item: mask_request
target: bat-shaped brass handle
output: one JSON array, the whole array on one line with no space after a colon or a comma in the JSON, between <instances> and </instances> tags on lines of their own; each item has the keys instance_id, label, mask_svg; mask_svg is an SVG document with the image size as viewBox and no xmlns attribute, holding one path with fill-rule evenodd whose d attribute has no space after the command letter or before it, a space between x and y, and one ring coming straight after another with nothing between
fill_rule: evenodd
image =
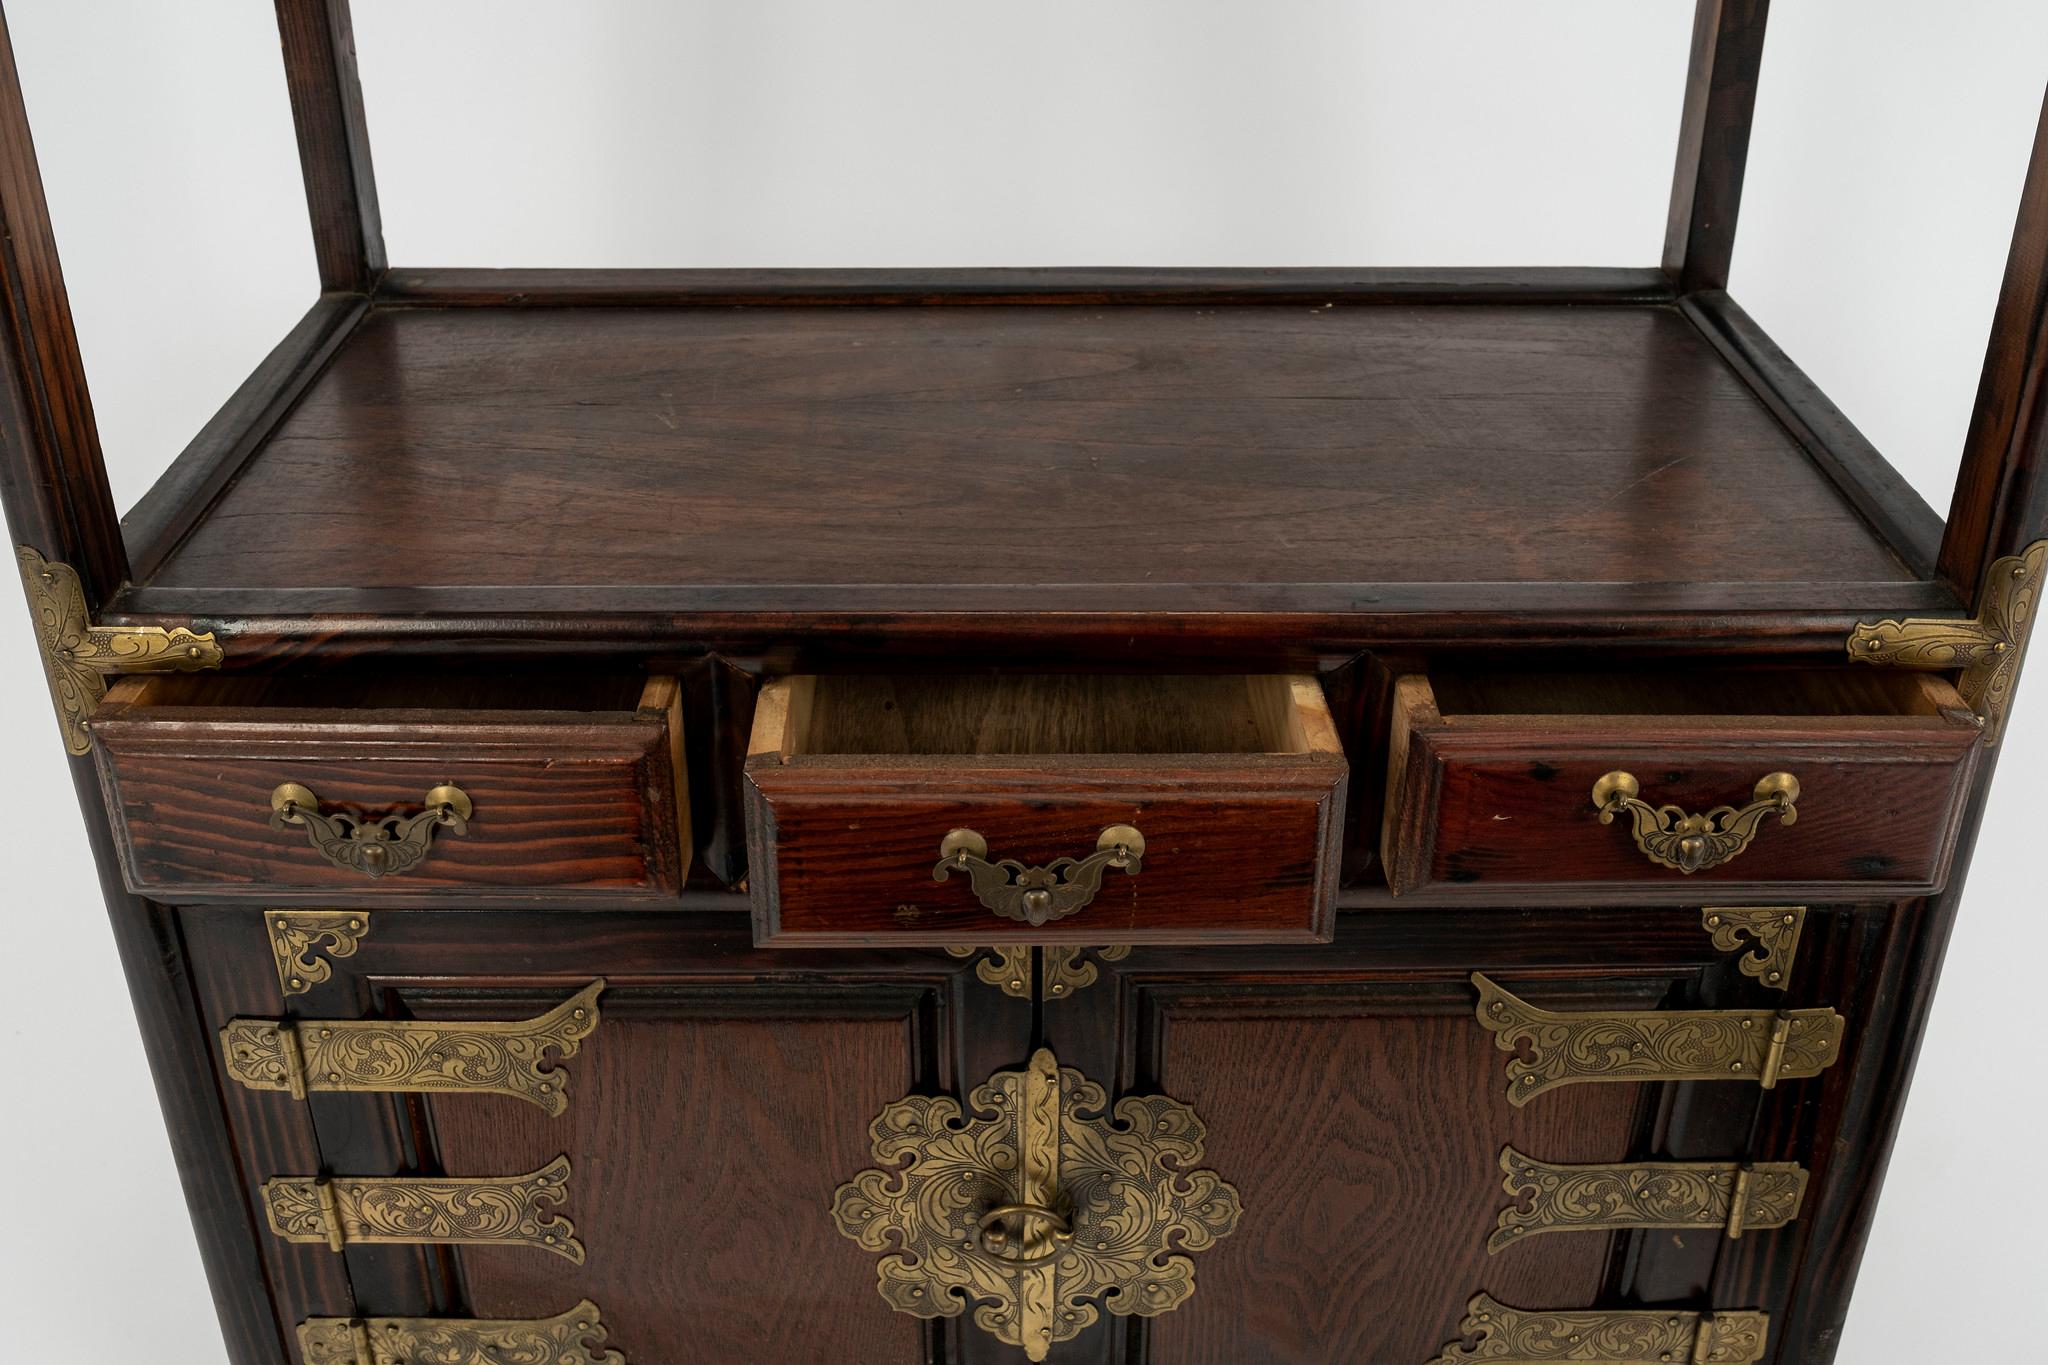
<instances>
[{"instance_id":1,"label":"bat-shaped brass handle","mask_svg":"<svg viewBox=\"0 0 2048 1365\"><path fill-rule=\"evenodd\" d=\"M1072 915L1087 905L1100 888L1107 869L1115 867L1135 877L1141 870L1145 838L1133 825L1114 825L1102 830L1095 852L1082 859L1059 858L1042 867L1028 866L1015 860L988 861L988 841L972 829L954 829L940 843L940 859L933 869L934 881L944 881L954 871L966 872L979 902L999 916L1037 926Z\"/></svg>"},{"instance_id":2,"label":"bat-shaped brass handle","mask_svg":"<svg viewBox=\"0 0 2048 1365\"><path fill-rule=\"evenodd\" d=\"M319 798L302 784L286 782L272 791L270 825L279 829L295 826L304 828L313 847L334 866L357 871L374 878L404 872L420 863L430 850L436 829L444 827L459 835L465 833L473 811L471 800L458 786L436 786L425 795L425 810L411 815L392 814L369 818L321 811Z\"/></svg>"},{"instance_id":3,"label":"bat-shaped brass handle","mask_svg":"<svg viewBox=\"0 0 2048 1365\"><path fill-rule=\"evenodd\" d=\"M1602 824L1611 823L1617 814L1629 814L1637 847L1654 863L1687 874L1726 863L1748 847L1766 816L1776 815L1784 826L1795 822L1801 785L1791 773L1772 772L1755 783L1752 802L1740 809L1721 805L1701 814L1689 813L1674 805L1653 806L1641 798L1639 781L1626 771L1606 773L1595 785L1591 794Z\"/></svg>"}]
</instances>

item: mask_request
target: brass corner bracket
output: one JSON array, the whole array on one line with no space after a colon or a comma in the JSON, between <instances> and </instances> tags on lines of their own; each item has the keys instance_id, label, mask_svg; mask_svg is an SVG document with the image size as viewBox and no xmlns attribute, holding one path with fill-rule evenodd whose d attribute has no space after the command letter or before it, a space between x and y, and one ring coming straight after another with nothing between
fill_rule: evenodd
<instances>
[{"instance_id":1,"label":"brass corner bracket","mask_svg":"<svg viewBox=\"0 0 2048 1365\"><path fill-rule=\"evenodd\" d=\"M369 930L369 913L360 911L322 910L271 910L264 915L282 994L288 997L304 993L332 977L332 966L326 957L343 958L354 955Z\"/></svg>"},{"instance_id":2,"label":"brass corner bracket","mask_svg":"<svg viewBox=\"0 0 2048 1365\"><path fill-rule=\"evenodd\" d=\"M1957 690L1972 709L1987 745L1998 743L2033 623L2034 608L2048 564L2048 540L2034 542L2018 555L1997 558L1986 571L1975 619L1910 618L1857 625L1846 644L1850 659L1864 663L1922 670L1960 670Z\"/></svg>"},{"instance_id":3,"label":"brass corner bracket","mask_svg":"<svg viewBox=\"0 0 2048 1365\"><path fill-rule=\"evenodd\" d=\"M53 699L68 751L77 756L90 752L89 719L106 693L110 674L207 670L221 666L225 656L213 633L153 627L113 628L91 624L80 575L67 564L48 561L34 548L18 546L17 558Z\"/></svg>"},{"instance_id":4,"label":"brass corner bracket","mask_svg":"<svg viewBox=\"0 0 2048 1365\"><path fill-rule=\"evenodd\" d=\"M1713 945L1724 952L1743 952L1738 964L1741 972L1774 989L1784 990L1789 982L1806 915L1805 907L1751 907L1713 906L1702 910L1702 927L1710 934Z\"/></svg>"}]
</instances>

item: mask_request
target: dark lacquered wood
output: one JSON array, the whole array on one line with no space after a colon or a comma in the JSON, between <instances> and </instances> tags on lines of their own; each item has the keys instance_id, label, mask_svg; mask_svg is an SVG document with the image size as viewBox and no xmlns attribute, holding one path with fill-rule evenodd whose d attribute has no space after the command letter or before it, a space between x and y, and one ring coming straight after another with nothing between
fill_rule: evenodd
<instances>
[{"instance_id":1,"label":"dark lacquered wood","mask_svg":"<svg viewBox=\"0 0 2048 1365\"><path fill-rule=\"evenodd\" d=\"M368 293L386 268L385 251L365 113L357 68L349 0L275 0L288 86L296 126L322 291Z\"/></svg>"},{"instance_id":2,"label":"dark lacquered wood","mask_svg":"<svg viewBox=\"0 0 2048 1365\"><path fill-rule=\"evenodd\" d=\"M505 612L579 585L616 610L788 610L793 601L927 611L984 600L1097 611L1270 601L1308 611L1371 609L1375 584L1904 584L1912 577L1687 319L1669 307L1294 306L1183 308L390 309L373 312L151 584L155 589L314 594L357 588L356 610L413 601L420 582L499 590ZM511 533L540 516L554 528L546 538Z\"/></svg>"},{"instance_id":3,"label":"dark lacquered wood","mask_svg":"<svg viewBox=\"0 0 2048 1365\"><path fill-rule=\"evenodd\" d=\"M671 903L691 861L686 807L680 786L679 689L673 680L653 679L635 706L628 691L614 709L550 710L544 685L517 711L367 704L350 710L289 705L306 686L273 688L283 706L244 703L233 683L164 677L118 684L94 720L95 752L123 847L125 876L135 890L161 898L369 904L535 896ZM309 788L327 809L365 816L417 813L428 790L452 782L475 803L466 834L439 830L424 861L382 879L330 863L300 829L271 826L271 792L288 781Z\"/></svg>"},{"instance_id":4,"label":"dark lacquered wood","mask_svg":"<svg viewBox=\"0 0 2048 1365\"><path fill-rule=\"evenodd\" d=\"M1732 260L1770 0L1698 0L1690 65L1664 252L1664 269L1682 293L1726 289Z\"/></svg>"},{"instance_id":5,"label":"dark lacquered wood","mask_svg":"<svg viewBox=\"0 0 2048 1365\"><path fill-rule=\"evenodd\" d=\"M1742 678L1743 713L1699 713L1686 700L1648 714L1467 710L1441 705L1427 679L1412 676L1397 685L1382 858L1393 890L1478 900L1528 896L1565 899L1618 892L1666 902L1712 897L1728 900L1912 894L1938 888L1949 874L1957 828L1983 746L1966 708L1944 682L1882 675L1827 677L1824 686L1887 686L1843 695L1839 713L1795 710L1797 674L1762 672ZM1795 824L1767 815L1747 848L1726 863L1688 874L1654 864L1635 843L1627 814L1603 825L1590 796L1597 780L1615 770L1635 775L1644 802L1695 813L1750 804L1754 785L1768 773L1790 772L1801 785ZM1924 708L1879 708L1899 681L1924 697ZM1698 679L1695 675L1662 680L1675 691Z\"/></svg>"}]
</instances>

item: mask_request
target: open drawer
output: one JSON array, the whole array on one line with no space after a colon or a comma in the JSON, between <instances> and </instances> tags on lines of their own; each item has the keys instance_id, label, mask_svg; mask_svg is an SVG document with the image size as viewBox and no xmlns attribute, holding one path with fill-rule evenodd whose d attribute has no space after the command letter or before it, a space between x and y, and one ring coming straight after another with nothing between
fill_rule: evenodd
<instances>
[{"instance_id":1,"label":"open drawer","mask_svg":"<svg viewBox=\"0 0 2048 1365\"><path fill-rule=\"evenodd\" d=\"M97 758L130 890L156 899L385 904L526 900L663 901L679 893L691 859L676 679L623 672L565 674L509 669L492 674L349 670L300 678L191 674L129 678L116 683L91 724Z\"/></svg>"},{"instance_id":2,"label":"open drawer","mask_svg":"<svg viewBox=\"0 0 2048 1365\"><path fill-rule=\"evenodd\" d=\"M1382 854L1392 890L1494 900L1504 896L1553 900L1628 887L1631 895L1665 902L1754 897L1899 896L1933 892L1944 882L1981 737L1966 706L1948 683L1931 674L1855 669L1760 669L1571 673L1433 671L1396 680Z\"/></svg>"},{"instance_id":3,"label":"open drawer","mask_svg":"<svg viewBox=\"0 0 2048 1365\"><path fill-rule=\"evenodd\" d=\"M885 677L844 675L777 679L760 694L746 769L751 888L757 939L764 944L1262 942L1326 940L1331 934L1346 763L1320 688L1312 677L1038 675Z\"/></svg>"}]
</instances>

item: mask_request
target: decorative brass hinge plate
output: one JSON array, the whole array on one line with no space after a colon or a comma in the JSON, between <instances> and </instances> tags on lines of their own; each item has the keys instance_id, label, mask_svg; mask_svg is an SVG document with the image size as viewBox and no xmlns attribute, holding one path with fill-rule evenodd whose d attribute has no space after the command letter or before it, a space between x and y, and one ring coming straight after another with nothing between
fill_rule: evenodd
<instances>
[{"instance_id":1,"label":"decorative brass hinge plate","mask_svg":"<svg viewBox=\"0 0 2048 1365\"><path fill-rule=\"evenodd\" d=\"M1096 948L1050 945L1040 947L1040 993L1043 1000L1064 999L1092 985L1098 978L1098 967L1086 957L1091 951L1104 962L1126 959L1132 949L1127 945ZM968 958L985 952L992 956L976 963L976 974L983 983L996 987L1011 997L1032 999L1032 945L1003 945L989 947L953 946L946 950L955 957Z\"/></svg>"},{"instance_id":2,"label":"decorative brass hinge plate","mask_svg":"<svg viewBox=\"0 0 2048 1365\"><path fill-rule=\"evenodd\" d=\"M17 558L54 704L67 748L74 756L90 752L89 719L108 689L107 677L114 674L203 670L221 667L225 655L212 632L199 634L183 627L170 630L153 627L117 628L94 626L89 619L82 583L76 571L66 564L48 561L32 547L18 546Z\"/></svg>"},{"instance_id":3,"label":"decorative brass hinge plate","mask_svg":"<svg viewBox=\"0 0 2048 1365\"><path fill-rule=\"evenodd\" d=\"M304 1365L467 1365L626 1365L626 1358L618 1351L605 1349L608 1334L596 1305L586 1300L555 1318L522 1320L481 1320L426 1318L310 1318L297 1329Z\"/></svg>"},{"instance_id":4,"label":"decorative brass hinge plate","mask_svg":"<svg viewBox=\"0 0 2048 1365\"><path fill-rule=\"evenodd\" d=\"M547 1057L572 1058L600 1021L598 1002L606 984L602 977L547 1013L525 1021L315 1020L311 1021L232 1019L220 1032L227 1073L248 1089L286 1091L301 1100L311 1091L370 1092L457 1092L501 1094L525 1100L557 1116L567 1109L567 1075Z\"/></svg>"},{"instance_id":5,"label":"decorative brass hinge plate","mask_svg":"<svg viewBox=\"0 0 2048 1365\"><path fill-rule=\"evenodd\" d=\"M1741 972L1782 991L1789 983L1806 913L1805 907L1706 907L1701 920L1715 947L1727 953L1747 949L1739 962Z\"/></svg>"},{"instance_id":6,"label":"decorative brass hinge plate","mask_svg":"<svg viewBox=\"0 0 2048 1365\"><path fill-rule=\"evenodd\" d=\"M1647 1309L1619 1311L1528 1311L1506 1308L1484 1293L1472 1298L1460 1327L1462 1339L1451 1343L1428 1365L1462 1365L1481 1361L1493 1365L1545 1365L1549 1362L1604 1362L1609 1365L1754 1365L1764 1357L1769 1316L1756 1310L1713 1314Z\"/></svg>"},{"instance_id":7,"label":"decorative brass hinge plate","mask_svg":"<svg viewBox=\"0 0 2048 1365\"><path fill-rule=\"evenodd\" d=\"M1494 1035L1498 1050L1516 1054L1507 1064L1509 1100L1518 1107L1553 1087L1587 1082L1747 1080L1772 1089L1780 1079L1814 1076L1836 1061L1845 1020L1831 1009L1695 1011L1554 1012L1530 1006L1478 972L1471 978L1479 993L1477 1021Z\"/></svg>"},{"instance_id":8,"label":"decorative brass hinge plate","mask_svg":"<svg viewBox=\"0 0 2048 1365\"><path fill-rule=\"evenodd\" d=\"M275 910L266 912L265 920L282 993L287 997L302 994L332 977L332 966L320 952L337 959L354 955L369 930L369 914L358 911L320 910L293 911Z\"/></svg>"},{"instance_id":9,"label":"decorative brass hinge plate","mask_svg":"<svg viewBox=\"0 0 2048 1365\"><path fill-rule=\"evenodd\" d=\"M1533 1236L1557 1232L1650 1229L1717 1228L1737 1239L1747 1230L1781 1228L1797 1218L1808 1176L1797 1164L1657 1163L1558 1165L1530 1158L1510 1146L1500 1156L1504 1191L1515 1201L1501 1213L1487 1248L1494 1255Z\"/></svg>"},{"instance_id":10,"label":"decorative brass hinge plate","mask_svg":"<svg viewBox=\"0 0 2048 1365\"><path fill-rule=\"evenodd\" d=\"M1053 1343L1074 1337L1099 1320L1099 1314L1155 1316L1181 1305L1194 1291L1193 1257L1236 1228L1242 1211L1237 1191L1212 1171L1197 1169L1207 1130L1188 1106L1162 1097L1124 1097L1111 1109L1102 1088L1040 1048L1023 1071L999 1071L970 1095L971 1115L952 1097L911 1096L889 1106L869 1125L876 1167L863 1171L835 1193L833 1216L842 1234L882 1255L877 1289L892 1309L922 1318L954 1317L973 1304L975 1325L1042 1362Z\"/></svg>"},{"instance_id":11,"label":"decorative brass hinge plate","mask_svg":"<svg viewBox=\"0 0 2048 1365\"><path fill-rule=\"evenodd\" d=\"M1960 670L1956 688L1975 714L1986 744L1996 744L2004 727L2016 681L2033 624L2034 610L2048 562L2048 539L2029 545L2020 555L1997 558L1987 569L1974 619L1911 618L1856 625L1847 644L1849 658L1865 663L1925 670Z\"/></svg>"},{"instance_id":12,"label":"decorative brass hinge plate","mask_svg":"<svg viewBox=\"0 0 2048 1365\"><path fill-rule=\"evenodd\" d=\"M581 1265L586 1254L569 1221L546 1211L566 1198L571 1163L563 1156L538 1171L510 1178L274 1178L261 1188L272 1231L287 1242L324 1244L336 1252L355 1244L451 1244L525 1246L548 1251Z\"/></svg>"}]
</instances>

